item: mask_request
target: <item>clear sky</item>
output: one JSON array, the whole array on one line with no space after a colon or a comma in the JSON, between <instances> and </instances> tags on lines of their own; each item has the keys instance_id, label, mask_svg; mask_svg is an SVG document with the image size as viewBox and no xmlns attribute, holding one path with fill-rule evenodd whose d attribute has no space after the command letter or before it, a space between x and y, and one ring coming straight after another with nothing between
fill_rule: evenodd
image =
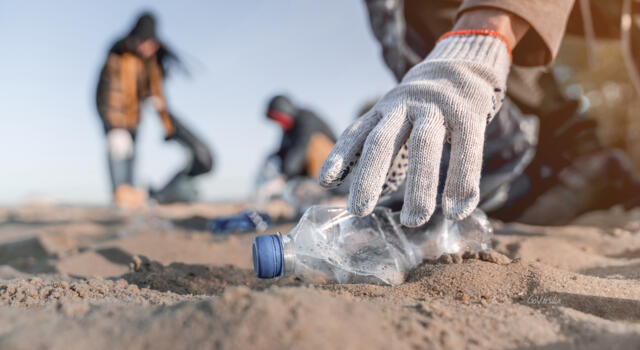
<instances>
[{"instance_id":1,"label":"clear sky","mask_svg":"<svg viewBox=\"0 0 640 350\"><path fill-rule=\"evenodd\" d=\"M265 156L278 146L281 130L264 118L265 103L275 93L288 93L297 102L316 111L327 120L337 133L347 126L365 102L380 95L393 86L392 76L385 68L370 30L363 0L244 0L158 1L124 0L105 1L39 0L33 1L1 0L0 8L0 203L7 204L36 197L71 203L106 203L110 199L104 139L95 109L95 91L99 70L113 41L129 30L141 10L152 10L157 14L160 36L182 56L191 70L191 77L176 74L167 81L165 88L169 106L212 147L216 161L215 172L200 179L203 201L213 201L243 198L250 194L255 174ZM163 184L183 163L183 152L177 144L164 142L161 125L151 107L147 105L139 132L136 181L143 186Z\"/></svg>"}]
</instances>

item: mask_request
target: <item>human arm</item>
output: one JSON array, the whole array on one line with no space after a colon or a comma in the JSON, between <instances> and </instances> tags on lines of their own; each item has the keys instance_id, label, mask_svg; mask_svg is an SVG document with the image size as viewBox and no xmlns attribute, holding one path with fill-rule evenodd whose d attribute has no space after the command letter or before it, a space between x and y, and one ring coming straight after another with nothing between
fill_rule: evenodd
<instances>
[{"instance_id":1,"label":"human arm","mask_svg":"<svg viewBox=\"0 0 640 350\"><path fill-rule=\"evenodd\" d=\"M388 173L397 169L389 169L390 164L403 146L408 143L408 161L406 165L407 183L401 222L407 226L418 226L426 223L435 210L440 160L445 139L451 139L452 153L442 203L445 214L451 219L462 219L472 212L479 202L479 184L486 124L497 112L505 95L507 77L511 63L511 50L529 29L527 22L510 13L493 9L482 8L462 13L453 30L442 38L428 57L409 71L398 86L382 97L372 110L359 119L344 132L324 164L318 181L325 187L337 187L351 171L354 177L349 196L348 210L357 215L368 215L376 204Z\"/></svg>"},{"instance_id":2,"label":"human arm","mask_svg":"<svg viewBox=\"0 0 640 350\"><path fill-rule=\"evenodd\" d=\"M175 134L176 129L171 116L169 113L163 91L163 82L162 71L159 64L155 61L150 61L148 68L152 102L160 118L165 131L165 138L168 139L172 138Z\"/></svg>"}]
</instances>

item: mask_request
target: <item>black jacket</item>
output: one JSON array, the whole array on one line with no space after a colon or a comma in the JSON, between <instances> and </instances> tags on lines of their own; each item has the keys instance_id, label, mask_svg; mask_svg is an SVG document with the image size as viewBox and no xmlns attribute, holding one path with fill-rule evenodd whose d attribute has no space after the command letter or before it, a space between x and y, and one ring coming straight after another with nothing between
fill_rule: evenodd
<instances>
[{"instance_id":1,"label":"black jacket","mask_svg":"<svg viewBox=\"0 0 640 350\"><path fill-rule=\"evenodd\" d=\"M306 159L309 143L313 135L319 133L323 134L333 142L335 143L336 137L328 125L311 111L303 109L301 109L293 116L295 123L293 128L284 132L281 142L280 148L276 154L280 158L282 166L282 171L287 177L302 176L314 176L314 174L306 174Z\"/></svg>"}]
</instances>

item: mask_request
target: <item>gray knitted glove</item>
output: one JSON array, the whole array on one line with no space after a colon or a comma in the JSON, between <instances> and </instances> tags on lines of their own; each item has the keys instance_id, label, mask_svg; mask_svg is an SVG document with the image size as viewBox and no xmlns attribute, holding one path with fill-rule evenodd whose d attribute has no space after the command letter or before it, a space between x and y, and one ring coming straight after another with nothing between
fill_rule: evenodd
<instances>
[{"instance_id":1,"label":"gray knitted glove","mask_svg":"<svg viewBox=\"0 0 640 350\"><path fill-rule=\"evenodd\" d=\"M342 134L334 148L325 161L320 172L319 183L325 187L337 187L353 169L354 173L348 203L348 210L355 215L366 215L372 212L378 200L386 179L401 176L406 172L407 184L401 218L402 225L413 227L427 223L435 209L441 156L445 139L451 143L451 157L442 200L443 211L448 218L459 220L470 214L478 204L485 126L497 112L504 97L507 77L510 67L510 52L505 40L488 31L475 31L482 34L452 34L440 40L428 57L409 71L398 86L389 92L367 113L356 121ZM395 158L407 155L399 151L408 144L408 160L394 162Z\"/></svg>"}]
</instances>

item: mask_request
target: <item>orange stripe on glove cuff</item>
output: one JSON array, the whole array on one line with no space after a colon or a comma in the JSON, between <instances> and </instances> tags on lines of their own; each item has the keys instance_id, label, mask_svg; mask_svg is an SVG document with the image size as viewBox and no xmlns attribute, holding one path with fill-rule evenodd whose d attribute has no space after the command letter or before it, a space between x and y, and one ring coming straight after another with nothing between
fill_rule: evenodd
<instances>
[{"instance_id":1,"label":"orange stripe on glove cuff","mask_svg":"<svg viewBox=\"0 0 640 350\"><path fill-rule=\"evenodd\" d=\"M505 36L498 32L492 30L484 29L477 29L473 30L461 30L451 31L444 34L438 39L438 42L450 37L455 36L464 36L479 35L490 36L498 38L503 41L505 45L510 58L513 60L512 51L508 41Z\"/></svg>"}]
</instances>

